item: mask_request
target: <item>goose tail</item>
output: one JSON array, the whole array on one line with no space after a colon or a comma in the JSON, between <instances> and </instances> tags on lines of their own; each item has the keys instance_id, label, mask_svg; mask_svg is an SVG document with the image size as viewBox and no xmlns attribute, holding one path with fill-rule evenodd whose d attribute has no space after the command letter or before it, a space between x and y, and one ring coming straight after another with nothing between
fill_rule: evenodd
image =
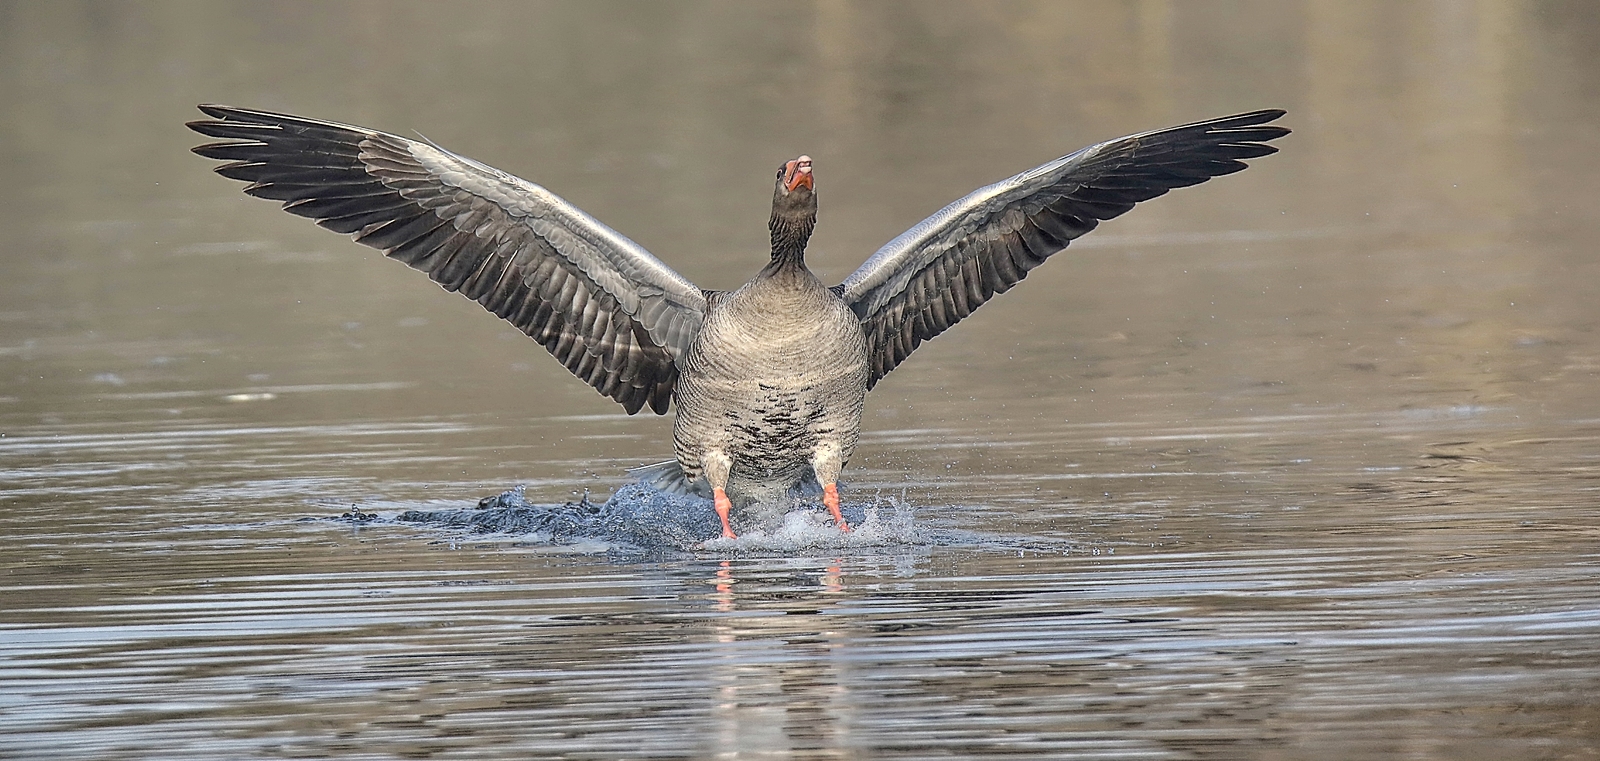
<instances>
[{"instance_id":1,"label":"goose tail","mask_svg":"<svg viewBox=\"0 0 1600 761\"><path fill-rule=\"evenodd\" d=\"M679 495L692 495L707 498L712 497L710 484L703 478L692 481L688 478L676 459L633 468L626 470L628 476L638 482L662 492Z\"/></svg>"}]
</instances>

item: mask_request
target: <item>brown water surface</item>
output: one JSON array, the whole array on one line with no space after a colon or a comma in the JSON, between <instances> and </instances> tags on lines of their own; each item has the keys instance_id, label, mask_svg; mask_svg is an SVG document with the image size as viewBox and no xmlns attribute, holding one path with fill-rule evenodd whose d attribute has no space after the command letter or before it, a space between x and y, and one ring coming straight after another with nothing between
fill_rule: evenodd
<instances>
[{"instance_id":1,"label":"brown water surface","mask_svg":"<svg viewBox=\"0 0 1600 761\"><path fill-rule=\"evenodd\" d=\"M1600 759L1600 259L1600 11L1584 2L876 3L824 0L812 3L0 3L0 744L3 758L614 758ZM624 416L513 329L393 262L243 194L188 151L197 101L283 110L427 137L558 191L708 288L733 288L763 263L772 168L802 151L815 157L823 212L809 260L835 283L883 242L964 192L1103 138L1249 109L1284 106L1294 134L1247 172L1174 193L1107 224L906 362L873 392L845 495L857 515L876 504L880 531L845 542L797 523L788 538L721 551L624 543L609 534L493 533L398 518L410 511L472 511L478 499L521 484L528 501L548 505L617 489L622 469L670 454L668 418Z\"/></svg>"}]
</instances>

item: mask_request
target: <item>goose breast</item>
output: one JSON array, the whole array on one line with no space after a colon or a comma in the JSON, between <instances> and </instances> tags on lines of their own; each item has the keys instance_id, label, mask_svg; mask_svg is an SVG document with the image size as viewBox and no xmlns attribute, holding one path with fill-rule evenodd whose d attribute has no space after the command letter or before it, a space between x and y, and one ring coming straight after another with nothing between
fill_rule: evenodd
<instances>
[{"instance_id":1,"label":"goose breast","mask_svg":"<svg viewBox=\"0 0 1600 761\"><path fill-rule=\"evenodd\" d=\"M786 491L804 480L817 447L836 447L841 463L848 459L856 443L868 379L867 346L859 321L847 305L807 272L801 271L794 277L758 278L739 290L715 299L682 367L677 390L678 416L673 430L676 453L690 479L701 477L706 453L716 451L732 459L729 492L737 501L766 501L771 491Z\"/></svg>"}]
</instances>

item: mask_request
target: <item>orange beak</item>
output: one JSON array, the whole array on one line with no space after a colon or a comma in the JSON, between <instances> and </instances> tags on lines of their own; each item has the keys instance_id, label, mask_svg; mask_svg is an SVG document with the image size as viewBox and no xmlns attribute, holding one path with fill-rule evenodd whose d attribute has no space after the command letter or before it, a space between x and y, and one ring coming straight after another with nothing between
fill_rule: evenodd
<instances>
[{"instance_id":1,"label":"orange beak","mask_svg":"<svg viewBox=\"0 0 1600 761\"><path fill-rule=\"evenodd\" d=\"M784 186L789 193L802 186L814 190L813 178L811 165L812 161L809 156L802 155L796 159L786 162Z\"/></svg>"}]
</instances>

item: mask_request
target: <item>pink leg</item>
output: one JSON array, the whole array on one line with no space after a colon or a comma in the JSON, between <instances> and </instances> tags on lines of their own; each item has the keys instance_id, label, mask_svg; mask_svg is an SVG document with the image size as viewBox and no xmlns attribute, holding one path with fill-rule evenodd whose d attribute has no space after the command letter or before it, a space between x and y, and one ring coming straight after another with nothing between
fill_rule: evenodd
<instances>
[{"instance_id":1,"label":"pink leg","mask_svg":"<svg viewBox=\"0 0 1600 761\"><path fill-rule=\"evenodd\" d=\"M731 539L737 538L731 527L729 516L731 509L731 502L723 488L714 488L714 508L721 520L723 532L722 537Z\"/></svg>"},{"instance_id":2,"label":"pink leg","mask_svg":"<svg viewBox=\"0 0 1600 761\"><path fill-rule=\"evenodd\" d=\"M838 492L836 484L830 483L824 486L824 495L823 500L842 532L849 532L850 529L840 509Z\"/></svg>"}]
</instances>

